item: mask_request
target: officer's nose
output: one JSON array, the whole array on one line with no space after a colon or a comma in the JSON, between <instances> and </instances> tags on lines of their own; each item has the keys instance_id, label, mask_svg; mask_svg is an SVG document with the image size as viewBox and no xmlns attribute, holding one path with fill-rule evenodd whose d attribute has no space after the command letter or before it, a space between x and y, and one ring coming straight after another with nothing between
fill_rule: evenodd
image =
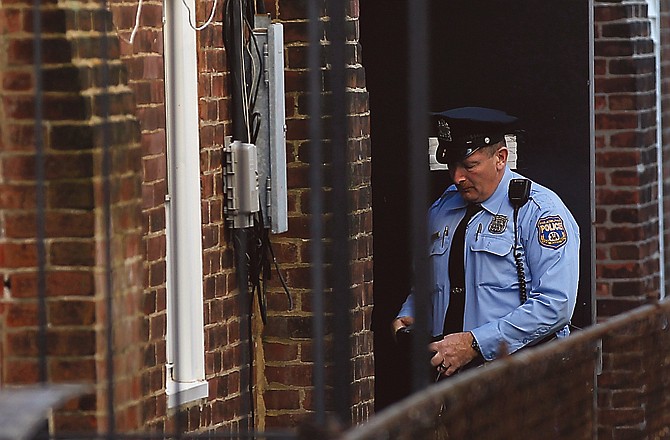
<instances>
[{"instance_id":1,"label":"officer's nose","mask_svg":"<svg viewBox=\"0 0 670 440\"><path fill-rule=\"evenodd\" d=\"M449 170L451 171L451 176L454 183L457 184L461 183L465 181L465 176L463 167L458 165L452 165L454 166L449 166Z\"/></svg>"}]
</instances>

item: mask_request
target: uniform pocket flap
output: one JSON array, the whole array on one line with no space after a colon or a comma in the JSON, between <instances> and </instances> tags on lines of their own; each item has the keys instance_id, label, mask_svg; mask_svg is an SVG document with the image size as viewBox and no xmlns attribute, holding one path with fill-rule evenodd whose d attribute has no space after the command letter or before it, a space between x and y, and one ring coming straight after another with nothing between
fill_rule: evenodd
<instances>
[{"instance_id":1,"label":"uniform pocket flap","mask_svg":"<svg viewBox=\"0 0 670 440\"><path fill-rule=\"evenodd\" d=\"M480 235L479 237L470 247L472 251L487 252L499 256L504 256L510 253L514 244L512 240L504 236L496 235Z\"/></svg>"}]
</instances>

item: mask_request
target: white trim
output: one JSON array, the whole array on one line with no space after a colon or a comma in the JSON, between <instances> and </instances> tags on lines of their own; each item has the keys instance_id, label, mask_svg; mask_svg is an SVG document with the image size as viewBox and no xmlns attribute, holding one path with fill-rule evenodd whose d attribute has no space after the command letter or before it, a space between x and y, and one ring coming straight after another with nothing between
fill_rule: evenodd
<instances>
[{"instance_id":1,"label":"white trim","mask_svg":"<svg viewBox=\"0 0 670 440\"><path fill-rule=\"evenodd\" d=\"M191 402L198 400L208 398L208 384L206 380L190 382L177 382L171 379L172 369L169 364L167 368L166 394L168 398L167 407L170 408L174 408L184 403Z\"/></svg>"},{"instance_id":2,"label":"white trim","mask_svg":"<svg viewBox=\"0 0 670 440\"><path fill-rule=\"evenodd\" d=\"M646 0L648 7L648 17L650 21L651 29L651 37L654 44L656 91L655 89L656 101L656 128L657 157L658 207L659 229L658 237L659 243L659 294L660 300L666 297L665 281L665 253L664 234L665 230L664 221L664 178L663 155L663 146L662 133L663 129L662 120L662 82L661 67L662 59L660 5L660 0Z\"/></svg>"},{"instance_id":3,"label":"white trim","mask_svg":"<svg viewBox=\"0 0 670 440\"><path fill-rule=\"evenodd\" d=\"M168 395L168 408L207 396L208 388L205 380L204 345L202 234L200 180L200 149L197 82L197 53L196 32L190 25L187 11L178 0L164 1L165 76L168 165L168 195L166 199L167 269L167 329L166 342L167 358L166 391ZM186 0L194 8L194 0Z\"/></svg>"}]
</instances>

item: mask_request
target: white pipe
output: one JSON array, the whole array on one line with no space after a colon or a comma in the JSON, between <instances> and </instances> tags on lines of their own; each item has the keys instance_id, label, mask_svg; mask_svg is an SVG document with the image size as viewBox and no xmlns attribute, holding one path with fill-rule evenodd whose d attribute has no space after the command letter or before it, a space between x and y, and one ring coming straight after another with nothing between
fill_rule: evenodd
<instances>
[{"instance_id":1,"label":"white pipe","mask_svg":"<svg viewBox=\"0 0 670 440\"><path fill-rule=\"evenodd\" d=\"M188 12L180 0L169 0L164 3L165 11L165 75L168 153L168 220L169 224L168 249L168 363L172 364L171 378L178 391L184 389L180 384L204 381L204 341L201 209L199 151L198 85L196 32L189 24ZM191 9L195 9L194 0L189 0Z\"/></svg>"},{"instance_id":2,"label":"white pipe","mask_svg":"<svg viewBox=\"0 0 670 440\"><path fill-rule=\"evenodd\" d=\"M662 98L661 53L660 0L647 0L649 18L651 22L651 35L654 45L655 57L656 93L656 119L657 167L658 172L657 176L658 186L658 208L659 230L658 236L659 244L659 282L660 288L659 296L662 300L665 296L665 257L664 234L664 188L663 146L662 133L663 129L662 120Z\"/></svg>"}]
</instances>

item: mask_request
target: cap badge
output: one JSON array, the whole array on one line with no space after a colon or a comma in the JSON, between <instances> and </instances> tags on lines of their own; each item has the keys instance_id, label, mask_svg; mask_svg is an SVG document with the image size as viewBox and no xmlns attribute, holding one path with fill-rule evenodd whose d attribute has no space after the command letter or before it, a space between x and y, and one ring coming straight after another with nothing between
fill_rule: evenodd
<instances>
[{"instance_id":1,"label":"cap badge","mask_svg":"<svg viewBox=\"0 0 670 440\"><path fill-rule=\"evenodd\" d=\"M442 119L438 120L438 138L447 141L451 142L452 141L451 132L450 128L446 120Z\"/></svg>"},{"instance_id":2,"label":"cap badge","mask_svg":"<svg viewBox=\"0 0 670 440\"><path fill-rule=\"evenodd\" d=\"M484 140L485 144L489 145L488 144L490 143L490 139L489 137L485 137Z\"/></svg>"}]
</instances>

